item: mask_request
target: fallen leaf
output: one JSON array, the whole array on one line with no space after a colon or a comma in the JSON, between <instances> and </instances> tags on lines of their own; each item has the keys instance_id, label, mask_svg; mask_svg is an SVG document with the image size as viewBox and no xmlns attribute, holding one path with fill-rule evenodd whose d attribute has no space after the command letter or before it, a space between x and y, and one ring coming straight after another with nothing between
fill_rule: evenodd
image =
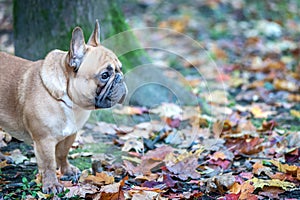
<instances>
[{"instance_id":1,"label":"fallen leaf","mask_svg":"<svg viewBox=\"0 0 300 200\"><path fill-rule=\"evenodd\" d=\"M173 29L178 32L183 33L184 33L189 22L190 18L189 16L185 15L185 16L174 19L168 19L170 20L160 22L158 26L160 27L158 28L169 28Z\"/></svg>"},{"instance_id":2,"label":"fallen leaf","mask_svg":"<svg viewBox=\"0 0 300 200\"><path fill-rule=\"evenodd\" d=\"M86 184L81 184L70 187L67 188L70 190L66 195L65 197L68 198L73 198L74 196L78 196L82 198L86 198L89 194L95 194L99 193L99 188L96 186L91 184L85 183ZM39 195L39 197L43 199L47 199L49 197L46 197L46 198Z\"/></svg>"},{"instance_id":3,"label":"fallen leaf","mask_svg":"<svg viewBox=\"0 0 300 200\"><path fill-rule=\"evenodd\" d=\"M241 185L239 183L235 182L230 188L229 190L231 193L240 195L241 187Z\"/></svg>"},{"instance_id":4,"label":"fallen leaf","mask_svg":"<svg viewBox=\"0 0 300 200\"><path fill-rule=\"evenodd\" d=\"M131 138L127 140L126 139L124 146L122 147L122 151L124 151L128 152L132 149L134 149L137 153L139 152L143 152L144 150L144 146L143 142L142 142L135 138Z\"/></svg>"},{"instance_id":5,"label":"fallen leaf","mask_svg":"<svg viewBox=\"0 0 300 200\"><path fill-rule=\"evenodd\" d=\"M0 162L0 169L4 168L5 167L11 165L7 163L7 160L4 160Z\"/></svg>"},{"instance_id":6,"label":"fallen leaf","mask_svg":"<svg viewBox=\"0 0 300 200\"><path fill-rule=\"evenodd\" d=\"M89 175L85 178L83 180L84 182L91 183L95 185L99 185L100 186L109 184L114 183L114 177L107 174L108 173L102 172L100 173L96 172L96 175Z\"/></svg>"},{"instance_id":7,"label":"fallen leaf","mask_svg":"<svg viewBox=\"0 0 300 200\"><path fill-rule=\"evenodd\" d=\"M260 195L264 196L270 199L280 199L279 194L281 194L285 192L285 191L277 187L264 187L262 192L261 190L259 193L259 195Z\"/></svg>"},{"instance_id":8,"label":"fallen leaf","mask_svg":"<svg viewBox=\"0 0 300 200\"><path fill-rule=\"evenodd\" d=\"M147 160L142 160L142 162L136 166L135 166L131 163L129 161L123 160L125 169L130 175L138 176L142 175L147 176L152 174L151 170L160 164L161 164L161 161L158 161L150 159L145 159Z\"/></svg>"},{"instance_id":9,"label":"fallen leaf","mask_svg":"<svg viewBox=\"0 0 300 200\"><path fill-rule=\"evenodd\" d=\"M117 126L114 124L103 122L97 122L97 126L94 127L93 131L102 133L103 134L112 134L112 135L116 134L116 132Z\"/></svg>"},{"instance_id":10,"label":"fallen leaf","mask_svg":"<svg viewBox=\"0 0 300 200\"><path fill-rule=\"evenodd\" d=\"M218 151L214 153L211 157L211 159L214 159L212 160L217 161L219 159L223 160L226 159L226 155L222 152L220 151Z\"/></svg>"},{"instance_id":11,"label":"fallen leaf","mask_svg":"<svg viewBox=\"0 0 300 200\"><path fill-rule=\"evenodd\" d=\"M253 164L253 173L257 175L261 175L262 172L269 176L270 178L272 175L272 169L268 167L262 166L264 165L260 162L255 162L257 163Z\"/></svg>"},{"instance_id":12,"label":"fallen leaf","mask_svg":"<svg viewBox=\"0 0 300 200\"><path fill-rule=\"evenodd\" d=\"M241 193L239 199L240 200L256 200L258 199L256 195L253 194L253 193L255 189L255 187L253 186L251 182L248 181L244 182L241 186Z\"/></svg>"},{"instance_id":13,"label":"fallen leaf","mask_svg":"<svg viewBox=\"0 0 300 200\"><path fill-rule=\"evenodd\" d=\"M104 200L125 200L125 198L122 190L121 189L121 182L117 183L115 183L108 185L102 186L101 189L101 194L99 199Z\"/></svg>"},{"instance_id":14,"label":"fallen leaf","mask_svg":"<svg viewBox=\"0 0 300 200\"><path fill-rule=\"evenodd\" d=\"M195 179L199 179L201 177L199 172L196 171L197 168L199 164L198 163L198 158L194 157L190 157L192 158L186 158L172 165L167 165L167 169L171 172L175 174L180 179L184 181L185 181L189 178Z\"/></svg>"},{"instance_id":15,"label":"fallen leaf","mask_svg":"<svg viewBox=\"0 0 300 200\"><path fill-rule=\"evenodd\" d=\"M114 109L113 112L117 114L130 115L141 115L146 112L147 112L149 111L145 108L139 107L125 106L120 107L122 108Z\"/></svg>"},{"instance_id":16,"label":"fallen leaf","mask_svg":"<svg viewBox=\"0 0 300 200\"><path fill-rule=\"evenodd\" d=\"M149 159L158 160L156 161L161 161L165 159L166 155L167 155L175 150L172 147L164 145L164 146L159 147L153 150L148 151L142 158L144 160Z\"/></svg>"},{"instance_id":17,"label":"fallen leaf","mask_svg":"<svg viewBox=\"0 0 300 200\"><path fill-rule=\"evenodd\" d=\"M275 79L273 83L274 84L274 88L278 90L285 90L291 92L298 92L300 88L295 83L285 80L279 79Z\"/></svg>"},{"instance_id":18,"label":"fallen leaf","mask_svg":"<svg viewBox=\"0 0 300 200\"><path fill-rule=\"evenodd\" d=\"M14 162L15 164L19 164L25 162L23 161L28 160L28 158L22 154L20 150L18 149L16 149L11 152L10 153L10 157Z\"/></svg>"},{"instance_id":19,"label":"fallen leaf","mask_svg":"<svg viewBox=\"0 0 300 200\"><path fill-rule=\"evenodd\" d=\"M151 113L157 114L161 117L179 119L181 120L182 118L183 111L181 107L175 104L171 103L163 103L163 104L157 107L150 110Z\"/></svg>"},{"instance_id":20,"label":"fallen leaf","mask_svg":"<svg viewBox=\"0 0 300 200\"><path fill-rule=\"evenodd\" d=\"M255 188L264 188L266 186L279 187L287 191L291 190L291 189L295 188L296 185L293 183L285 181L277 180L279 179L266 180L255 178L252 179L247 181L247 182L252 183Z\"/></svg>"},{"instance_id":21,"label":"fallen leaf","mask_svg":"<svg viewBox=\"0 0 300 200\"><path fill-rule=\"evenodd\" d=\"M225 194L225 199L228 200L239 200L240 194L238 193L239 194L232 193L234 194Z\"/></svg>"},{"instance_id":22,"label":"fallen leaf","mask_svg":"<svg viewBox=\"0 0 300 200\"><path fill-rule=\"evenodd\" d=\"M300 111L295 110L291 109L290 112L291 115L295 117L300 119Z\"/></svg>"},{"instance_id":23,"label":"fallen leaf","mask_svg":"<svg viewBox=\"0 0 300 200\"><path fill-rule=\"evenodd\" d=\"M300 168L299 166L293 165L283 164L278 161L272 160L270 162L277 167L278 171L285 173L292 174L290 175L297 176L297 173Z\"/></svg>"}]
</instances>

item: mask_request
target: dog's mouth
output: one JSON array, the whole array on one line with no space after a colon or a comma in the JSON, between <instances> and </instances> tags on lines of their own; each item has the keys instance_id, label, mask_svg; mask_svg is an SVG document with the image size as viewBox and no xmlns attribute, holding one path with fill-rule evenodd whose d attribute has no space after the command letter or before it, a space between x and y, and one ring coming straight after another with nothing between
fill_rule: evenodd
<instances>
[{"instance_id":1,"label":"dog's mouth","mask_svg":"<svg viewBox=\"0 0 300 200\"><path fill-rule=\"evenodd\" d=\"M120 73L117 73L114 79L109 81L104 87L98 86L96 90L95 104L95 108L108 108L113 106L118 103L122 103L124 101L127 91L127 89L122 76Z\"/></svg>"}]
</instances>

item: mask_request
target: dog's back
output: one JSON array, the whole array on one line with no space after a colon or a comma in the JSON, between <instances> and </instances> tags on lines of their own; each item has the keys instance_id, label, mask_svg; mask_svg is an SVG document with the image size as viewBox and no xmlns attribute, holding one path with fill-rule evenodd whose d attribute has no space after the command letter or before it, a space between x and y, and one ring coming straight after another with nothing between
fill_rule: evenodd
<instances>
[{"instance_id":1,"label":"dog's back","mask_svg":"<svg viewBox=\"0 0 300 200\"><path fill-rule=\"evenodd\" d=\"M19 103L14 101L18 99L17 97L18 83L22 80L22 76L29 68L32 61L26 60L0 51L0 95L0 111L0 127L5 128L3 129L12 132L16 132L20 131L21 125L17 123L19 117L20 110Z\"/></svg>"}]
</instances>

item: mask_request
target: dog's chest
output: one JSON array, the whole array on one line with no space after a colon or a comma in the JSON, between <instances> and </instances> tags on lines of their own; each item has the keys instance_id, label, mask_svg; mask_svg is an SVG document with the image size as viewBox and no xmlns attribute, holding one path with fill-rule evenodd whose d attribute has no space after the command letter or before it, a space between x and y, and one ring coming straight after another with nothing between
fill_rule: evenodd
<instances>
[{"instance_id":1,"label":"dog's chest","mask_svg":"<svg viewBox=\"0 0 300 200\"><path fill-rule=\"evenodd\" d=\"M62 103L61 106L63 110L65 117L65 121L64 126L61 132L61 136L64 137L77 133L83 126L88 119L90 114L90 111L81 109L82 108L76 107L70 107L64 103Z\"/></svg>"}]
</instances>

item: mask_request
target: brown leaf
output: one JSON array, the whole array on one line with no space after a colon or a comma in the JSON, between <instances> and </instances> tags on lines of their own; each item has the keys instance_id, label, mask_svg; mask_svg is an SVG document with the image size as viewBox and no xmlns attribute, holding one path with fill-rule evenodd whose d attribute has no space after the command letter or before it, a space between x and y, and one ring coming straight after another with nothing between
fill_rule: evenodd
<instances>
[{"instance_id":1,"label":"brown leaf","mask_svg":"<svg viewBox=\"0 0 300 200\"><path fill-rule=\"evenodd\" d=\"M292 82L287 80L277 79L275 79L273 83L274 84L274 88L278 90L285 90L291 92L299 92L300 89L299 86Z\"/></svg>"},{"instance_id":2,"label":"brown leaf","mask_svg":"<svg viewBox=\"0 0 300 200\"><path fill-rule=\"evenodd\" d=\"M173 29L178 32L182 32L181 33L185 32L187 26L190 19L190 17L188 16L184 16L176 19L170 19L166 21L163 21L159 23L159 28L169 28Z\"/></svg>"},{"instance_id":3,"label":"brown leaf","mask_svg":"<svg viewBox=\"0 0 300 200\"><path fill-rule=\"evenodd\" d=\"M241 185L238 183L236 182L231 186L229 191L232 193L237 194L239 194L241 190Z\"/></svg>"},{"instance_id":4,"label":"brown leaf","mask_svg":"<svg viewBox=\"0 0 300 200\"><path fill-rule=\"evenodd\" d=\"M295 165L291 165L285 164L280 163L279 161L271 160L270 162L277 167L280 172L282 172L290 174L294 176L297 176L298 175L298 171L300 171L300 167Z\"/></svg>"},{"instance_id":5,"label":"brown leaf","mask_svg":"<svg viewBox=\"0 0 300 200\"><path fill-rule=\"evenodd\" d=\"M199 172L195 171L198 166L198 158L194 157L189 157L191 158L185 158L184 160L180 161L173 165L169 166L167 166L167 169L171 172L177 175L178 177L179 178L184 181L188 179L189 178L195 179L199 179L201 177Z\"/></svg>"},{"instance_id":6,"label":"brown leaf","mask_svg":"<svg viewBox=\"0 0 300 200\"><path fill-rule=\"evenodd\" d=\"M259 161L260 162L256 162L253 166L253 173L257 175L259 175L263 172L270 177L271 175L272 177L272 169L268 167L263 166L263 164Z\"/></svg>"},{"instance_id":7,"label":"brown leaf","mask_svg":"<svg viewBox=\"0 0 300 200\"><path fill-rule=\"evenodd\" d=\"M222 152L218 151L214 153L211 157L211 159L214 159L212 160L217 161L219 159L223 160L226 159L226 155Z\"/></svg>"},{"instance_id":8,"label":"brown leaf","mask_svg":"<svg viewBox=\"0 0 300 200\"><path fill-rule=\"evenodd\" d=\"M240 147L241 147L240 152L244 154L249 155L255 154L262 151L263 150L263 146L259 145L263 142L263 139L258 137L257 137L250 139L246 140L242 143Z\"/></svg>"},{"instance_id":9,"label":"brown leaf","mask_svg":"<svg viewBox=\"0 0 300 200\"><path fill-rule=\"evenodd\" d=\"M256 200L259 199L255 196L257 195L251 194L254 192L255 188L250 182L247 181L245 182L241 185L241 194L239 198L239 200Z\"/></svg>"},{"instance_id":10,"label":"brown leaf","mask_svg":"<svg viewBox=\"0 0 300 200\"><path fill-rule=\"evenodd\" d=\"M98 187L91 184L90 184L84 183L86 184L80 184L75 186L69 187L68 188L70 191L66 194L66 198L71 198L75 196L78 196L82 198L86 198L88 195L89 194L94 194L92 195L99 193L99 189Z\"/></svg>"},{"instance_id":11,"label":"brown leaf","mask_svg":"<svg viewBox=\"0 0 300 200\"><path fill-rule=\"evenodd\" d=\"M89 175L85 178L84 179L83 181L86 182L92 183L92 184L101 186L105 184L110 184L114 182L114 178L113 176L109 176L107 173L103 172L100 173L96 172L96 175Z\"/></svg>"},{"instance_id":12,"label":"brown leaf","mask_svg":"<svg viewBox=\"0 0 300 200\"><path fill-rule=\"evenodd\" d=\"M146 153L142 158L144 160L149 159L158 160L156 161L161 161L165 159L166 155L167 155L175 150L172 147L168 146L165 145L155 149L156 150L151 150Z\"/></svg>"},{"instance_id":13,"label":"brown leaf","mask_svg":"<svg viewBox=\"0 0 300 200\"><path fill-rule=\"evenodd\" d=\"M138 175L143 175L148 176L146 175L151 175L151 171L152 169L162 163L160 162L162 161L158 161L151 159L145 159L147 160L142 160L141 164L135 166L131 163L128 161L124 160L123 163L124 161L125 170L131 175L140 176Z\"/></svg>"},{"instance_id":14,"label":"brown leaf","mask_svg":"<svg viewBox=\"0 0 300 200\"><path fill-rule=\"evenodd\" d=\"M260 195L264 196L270 199L280 199L279 194L281 194L285 192L285 191L277 187L264 187L262 192L261 190L259 193L259 195Z\"/></svg>"},{"instance_id":15,"label":"brown leaf","mask_svg":"<svg viewBox=\"0 0 300 200\"><path fill-rule=\"evenodd\" d=\"M294 102L300 102L300 94L289 94L288 96L288 100Z\"/></svg>"},{"instance_id":16,"label":"brown leaf","mask_svg":"<svg viewBox=\"0 0 300 200\"><path fill-rule=\"evenodd\" d=\"M10 164L7 163L7 160L4 160L0 162L0 169L10 165Z\"/></svg>"},{"instance_id":17,"label":"brown leaf","mask_svg":"<svg viewBox=\"0 0 300 200\"><path fill-rule=\"evenodd\" d=\"M110 185L106 185L101 187L101 194L100 199L103 200L125 200L124 194L122 190L121 189L121 182L117 183L111 184Z\"/></svg>"}]
</instances>

